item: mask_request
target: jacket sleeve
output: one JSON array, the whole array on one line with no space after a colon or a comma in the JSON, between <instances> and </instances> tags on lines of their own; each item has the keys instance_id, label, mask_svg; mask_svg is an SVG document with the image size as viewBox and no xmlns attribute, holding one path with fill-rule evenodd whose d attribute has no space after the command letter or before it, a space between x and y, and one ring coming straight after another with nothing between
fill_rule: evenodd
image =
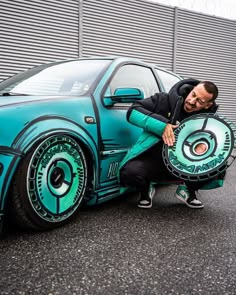
<instances>
[{"instance_id":1,"label":"jacket sleeve","mask_svg":"<svg viewBox=\"0 0 236 295\"><path fill-rule=\"evenodd\" d=\"M165 117L161 111L163 109L163 105L160 104L167 104L167 94L163 93L157 93L150 97L140 101L138 101L131 105L127 113L127 119L130 123L134 125L142 128L146 131L151 132L159 136L161 136L169 120Z\"/></svg>"}]
</instances>

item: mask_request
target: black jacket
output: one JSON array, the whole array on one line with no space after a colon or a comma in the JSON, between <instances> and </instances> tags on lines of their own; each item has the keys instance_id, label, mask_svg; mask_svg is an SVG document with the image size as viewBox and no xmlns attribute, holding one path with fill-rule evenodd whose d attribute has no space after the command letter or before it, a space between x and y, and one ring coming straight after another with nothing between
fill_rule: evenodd
<instances>
[{"instance_id":1,"label":"black jacket","mask_svg":"<svg viewBox=\"0 0 236 295\"><path fill-rule=\"evenodd\" d=\"M180 121L188 116L191 116L197 113L215 113L218 107L214 101L213 105L208 109L204 109L199 112L186 113L184 117L181 115L181 111L184 101L190 92L200 81L193 79L184 79L175 84L170 90L169 93L162 92L140 101L135 102L129 109L127 113L127 119L131 124L138 125L132 120L131 116L133 111L135 110L145 115L161 121L167 123L176 124L176 121Z\"/></svg>"}]
</instances>

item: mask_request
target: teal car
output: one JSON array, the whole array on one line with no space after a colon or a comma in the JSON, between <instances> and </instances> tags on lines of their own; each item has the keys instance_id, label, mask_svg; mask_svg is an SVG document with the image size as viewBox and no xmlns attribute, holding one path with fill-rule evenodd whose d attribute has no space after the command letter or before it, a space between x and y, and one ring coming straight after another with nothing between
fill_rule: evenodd
<instances>
[{"instance_id":1,"label":"teal car","mask_svg":"<svg viewBox=\"0 0 236 295\"><path fill-rule=\"evenodd\" d=\"M99 57L68 60L42 65L19 74L0 83L0 221L2 227L4 216L9 216L20 226L40 230L50 229L64 224L77 214L81 204L92 205L97 204L118 196L120 192L117 174L119 164L128 150L134 143L140 134L141 129L130 124L126 119L126 112L131 103L161 91L168 91L170 87L181 79L178 75L142 61L123 57Z\"/></svg>"}]
</instances>

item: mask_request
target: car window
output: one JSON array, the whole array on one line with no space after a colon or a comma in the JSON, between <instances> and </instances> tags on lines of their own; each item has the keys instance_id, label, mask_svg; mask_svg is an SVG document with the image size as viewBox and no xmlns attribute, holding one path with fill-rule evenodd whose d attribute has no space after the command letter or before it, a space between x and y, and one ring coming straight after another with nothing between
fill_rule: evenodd
<instances>
[{"instance_id":1,"label":"car window","mask_svg":"<svg viewBox=\"0 0 236 295\"><path fill-rule=\"evenodd\" d=\"M166 92L170 92L169 91L173 85L177 83L177 82L181 80L182 79L178 76L166 71L159 69L155 68L156 71L164 87Z\"/></svg>"},{"instance_id":2,"label":"car window","mask_svg":"<svg viewBox=\"0 0 236 295\"><path fill-rule=\"evenodd\" d=\"M53 63L36 67L23 73L17 75L1 83L0 88L0 94L9 92L30 95L83 95L86 93L102 71L112 61L108 60L88 60L79 60Z\"/></svg>"},{"instance_id":3,"label":"car window","mask_svg":"<svg viewBox=\"0 0 236 295\"><path fill-rule=\"evenodd\" d=\"M151 69L143 66L135 65L125 65L118 69L118 70L115 74L110 83L106 91L105 96L114 95L115 90L118 88L137 88L143 91L144 95L144 97L148 97L154 94L155 93L160 91L157 82Z\"/></svg>"}]
</instances>

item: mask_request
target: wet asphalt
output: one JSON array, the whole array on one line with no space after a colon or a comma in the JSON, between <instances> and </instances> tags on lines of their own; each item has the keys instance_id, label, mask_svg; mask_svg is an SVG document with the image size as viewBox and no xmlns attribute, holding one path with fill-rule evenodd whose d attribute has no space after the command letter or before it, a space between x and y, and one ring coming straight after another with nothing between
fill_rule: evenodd
<instances>
[{"instance_id":1,"label":"wet asphalt","mask_svg":"<svg viewBox=\"0 0 236 295\"><path fill-rule=\"evenodd\" d=\"M224 188L207 191L203 191L201 199L205 205L204 209L190 209L183 204L174 197L176 186L161 187L155 196L152 209L139 209L136 205L138 197L134 194L127 195L95 207L83 208L78 216L69 224L56 230L44 232L27 232L13 228L9 229L4 238L0 242L0 294L46 294L50 295L71 294L120 294L195 294L236 295L236 163L229 168Z\"/></svg>"}]
</instances>

